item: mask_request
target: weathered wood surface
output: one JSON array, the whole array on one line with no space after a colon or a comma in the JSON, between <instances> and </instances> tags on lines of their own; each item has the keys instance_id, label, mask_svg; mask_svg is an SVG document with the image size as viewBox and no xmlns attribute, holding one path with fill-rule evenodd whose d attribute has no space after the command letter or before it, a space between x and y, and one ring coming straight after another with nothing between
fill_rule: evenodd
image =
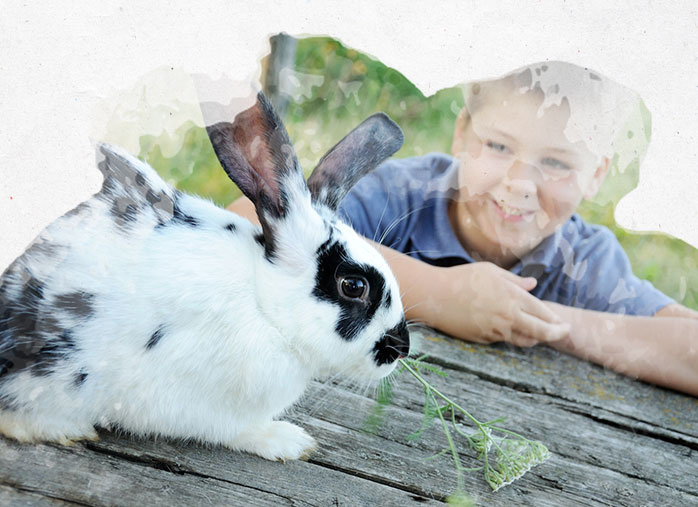
<instances>
[{"instance_id":1,"label":"weathered wood surface","mask_svg":"<svg viewBox=\"0 0 698 507\"><path fill-rule=\"evenodd\" d=\"M398 377L393 404L386 409L384 422L376 435L361 431L374 404L371 388L317 383L287 417L308 429L321 446L306 462L276 463L224 449L161 439L132 439L101 430L100 441L65 447L54 445L24 445L0 438L0 505L404 505L441 503L454 488L456 476L448 456L424 460L446 446L440 427L434 426L415 442L405 438L422 423L422 388L407 374ZM543 506L576 505L698 505L698 399L635 381L544 347L522 350L504 345L480 346L454 341L433 332L413 331L413 340L449 375L446 379L432 375L429 380L446 395L462 402L480 421L507 415L503 426L546 443L553 457L510 486L493 493L478 473L466 474L466 488L477 505L530 505ZM464 466L476 465L471 453L463 448Z\"/></svg>"}]
</instances>

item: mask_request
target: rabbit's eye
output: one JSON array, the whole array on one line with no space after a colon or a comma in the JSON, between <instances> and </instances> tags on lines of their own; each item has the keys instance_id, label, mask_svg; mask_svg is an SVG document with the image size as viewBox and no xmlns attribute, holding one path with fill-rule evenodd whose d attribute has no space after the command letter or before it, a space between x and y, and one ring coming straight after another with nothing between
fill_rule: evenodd
<instances>
[{"instance_id":1,"label":"rabbit's eye","mask_svg":"<svg viewBox=\"0 0 698 507\"><path fill-rule=\"evenodd\" d=\"M345 297L351 299L364 299L364 297L368 291L368 283L363 277L341 277L338 282L340 293Z\"/></svg>"}]
</instances>

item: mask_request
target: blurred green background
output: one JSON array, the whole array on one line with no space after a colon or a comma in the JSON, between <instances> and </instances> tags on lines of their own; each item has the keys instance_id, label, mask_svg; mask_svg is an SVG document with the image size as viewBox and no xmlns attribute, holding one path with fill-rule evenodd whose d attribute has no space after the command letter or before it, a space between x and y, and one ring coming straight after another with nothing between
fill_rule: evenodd
<instances>
[{"instance_id":1,"label":"blurred green background","mask_svg":"<svg viewBox=\"0 0 698 507\"><path fill-rule=\"evenodd\" d=\"M308 175L323 154L361 121L374 112L383 111L400 125L405 135L404 146L394 157L402 158L438 151L448 153L456 115L463 105L463 94L459 87L445 89L427 98L399 72L330 38L297 39L290 67L282 71L281 87L289 100L282 116L303 168ZM614 157L612 168L598 196L592 201L583 202L579 212L586 221L605 225L615 233L629 257L636 275L652 282L657 288L684 305L698 310L698 251L683 241L660 234L637 234L618 227L614 220L615 203L637 185L640 164L649 143L651 132L651 113L642 104L623 132L619 144L622 155ZM172 143L172 138L145 136L140 139L140 157L148 161L167 181L174 182L179 189L210 198L220 206L226 206L240 195L239 190L232 184L219 165L204 129L190 123L181 126L176 133L183 148L171 158L164 157L160 148L163 143ZM263 68L268 70L270 58L263 61Z\"/></svg>"}]
</instances>

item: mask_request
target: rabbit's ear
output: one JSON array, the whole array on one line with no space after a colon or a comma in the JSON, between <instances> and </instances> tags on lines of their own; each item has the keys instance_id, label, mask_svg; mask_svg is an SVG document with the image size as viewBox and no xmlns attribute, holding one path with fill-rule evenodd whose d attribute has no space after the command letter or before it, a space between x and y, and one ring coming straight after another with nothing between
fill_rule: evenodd
<instances>
[{"instance_id":1,"label":"rabbit's ear","mask_svg":"<svg viewBox=\"0 0 698 507\"><path fill-rule=\"evenodd\" d=\"M255 204L259 216L264 215L268 218L281 218L288 212L289 200L298 190L307 193L307 188L295 152L283 125L265 96L260 91L255 105L237 114L233 123L221 122L207 127L208 134L216 154L224 170L250 200Z\"/></svg>"},{"instance_id":2,"label":"rabbit's ear","mask_svg":"<svg viewBox=\"0 0 698 507\"><path fill-rule=\"evenodd\" d=\"M318 202L325 205L334 211L346 194L359 179L372 170L382 161L397 151L402 146L404 138L401 129L385 113L377 113L368 118L348 134L328 152L322 158L307 181L314 202Z\"/></svg>"},{"instance_id":3,"label":"rabbit's ear","mask_svg":"<svg viewBox=\"0 0 698 507\"><path fill-rule=\"evenodd\" d=\"M285 128L264 95L260 91L255 105L237 114L233 123L221 122L207 127L207 131L214 150L223 168L228 175L254 204L263 230L267 254L272 256L274 245L274 228L271 223L277 219L285 217L294 200L309 193L296 155Z\"/></svg>"}]
</instances>

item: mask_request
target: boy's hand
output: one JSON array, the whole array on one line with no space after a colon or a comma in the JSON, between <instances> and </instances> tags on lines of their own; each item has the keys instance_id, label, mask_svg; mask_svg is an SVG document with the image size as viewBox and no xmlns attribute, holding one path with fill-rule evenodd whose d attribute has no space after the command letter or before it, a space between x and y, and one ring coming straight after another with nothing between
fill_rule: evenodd
<instances>
[{"instance_id":1,"label":"boy's hand","mask_svg":"<svg viewBox=\"0 0 698 507\"><path fill-rule=\"evenodd\" d=\"M533 278L522 278L487 261L447 268L437 268L432 283L439 284L442 290L430 291L433 296L427 298L427 307L422 310L429 316L430 324L453 336L481 343L504 341L523 347L529 347L541 342L548 342L563 339L569 335L570 327L542 302L527 292L535 288L537 281Z\"/></svg>"}]
</instances>

